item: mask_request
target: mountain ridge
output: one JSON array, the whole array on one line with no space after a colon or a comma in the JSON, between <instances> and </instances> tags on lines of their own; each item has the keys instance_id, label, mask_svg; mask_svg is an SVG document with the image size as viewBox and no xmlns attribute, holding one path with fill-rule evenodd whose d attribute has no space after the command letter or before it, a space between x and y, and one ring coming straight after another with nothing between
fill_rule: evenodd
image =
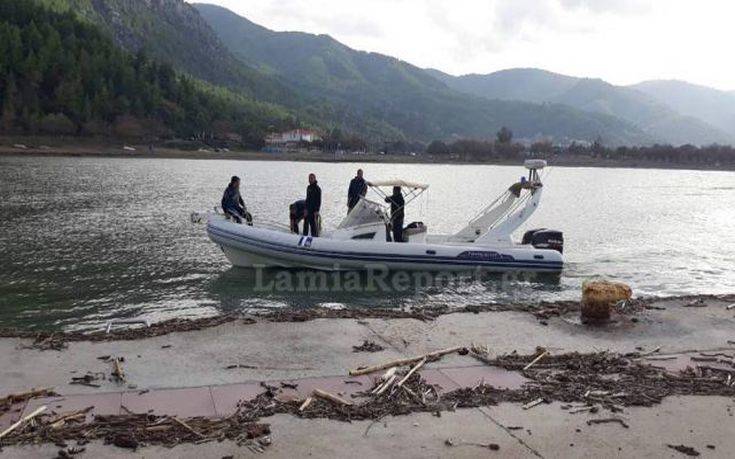
<instances>
[{"instance_id":1,"label":"mountain ridge","mask_svg":"<svg viewBox=\"0 0 735 459\"><path fill-rule=\"evenodd\" d=\"M683 114L666 104L666 100L654 97L634 87L612 85L599 78L585 78L569 76L534 68L520 68L503 70L488 74L474 74L455 76L431 69L429 72L457 90L480 97L492 99L518 99L536 103L551 102L565 104L581 110L607 114L629 121L652 136L675 144L692 143L704 144L719 142L731 142L735 136L735 132L727 132L687 112Z\"/></svg>"},{"instance_id":2,"label":"mountain ridge","mask_svg":"<svg viewBox=\"0 0 735 459\"><path fill-rule=\"evenodd\" d=\"M630 86L637 90L646 93L651 97L667 104L678 111L701 119L718 128L735 135L735 92L729 92L680 80L649 80Z\"/></svg>"}]
</instances>

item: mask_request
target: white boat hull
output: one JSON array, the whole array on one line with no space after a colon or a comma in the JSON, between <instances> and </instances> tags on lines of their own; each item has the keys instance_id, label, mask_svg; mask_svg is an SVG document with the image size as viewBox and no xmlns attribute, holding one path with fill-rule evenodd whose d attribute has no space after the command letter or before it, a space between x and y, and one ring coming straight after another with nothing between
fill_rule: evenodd
<instances>
[{"instance_id":1,"label":"white boat hull","mask_svg":"<svg viewBox=\"0 0 735 459\"><path fill-rule=\"evenodd\" d=\"M233 265L247 268L260 267L307 268L322 270L364 270L377 269L435 271L467 271L478 270L503 272L508 271L559 272L563 269L563 255L554 250L539 249L529 245L517 245L506 247L493 247L471 243L460 244L406 243L395 243L367 240L343 240L326 237L313 238L270 229L237 224L218 215L208 217L207 232L211 240L221 247L225 255Z\"/></svg>"}]
</instances>

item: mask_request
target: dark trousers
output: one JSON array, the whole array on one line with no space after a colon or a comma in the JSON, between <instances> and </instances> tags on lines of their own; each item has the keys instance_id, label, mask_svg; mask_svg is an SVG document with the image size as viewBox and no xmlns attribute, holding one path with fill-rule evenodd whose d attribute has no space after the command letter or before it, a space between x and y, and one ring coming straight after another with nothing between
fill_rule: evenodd
<instances>
[{"instance_id":1,"label":"dark trousers","mask_svg":"<svg viewBox=\"0 0 735 459\"><path fill-rule=\"evenodd\" d=\"M252 217L250 213L246 212L242 209L238 208L228 208L223 211L228 215L230 215L235 222L242 225L243 219L245 219L248 225L252 227Z\"/></svg>"},{"instance_id":2,"label":"dark trousers","mask_svg":"<svg viewBox=\"0 0 735 459\"><path fill-rule=\"evenodd\" d=\"M393 221L392 224L392 228L393 242L404 242L403 239L403 220L398 220L400 221Z\"/></svg>"},{"instance_id":3,"label":"dark trousers","mask_svg":"<svg viewBox=\"0 0 735 459\"><path fill-rule=\"evenodd\" d=\"M299 229L299 222L302 220L292 215L290 217L290 221L291 231L296 234L299 234L300 230Z\"/></svg>"},{"instance_id":4,"label":"dark trousers","mask_svg":"<svg viewBox=\"0 0 735 459\"><path fill-rule=\"evenodd\" d=\"M311 236L318 237L318 232L317 219L315 214L310 213L305 216L304 223L303 235L305 236L309 235L309 231L311 228Z\"/></svg>"}]
</instances>

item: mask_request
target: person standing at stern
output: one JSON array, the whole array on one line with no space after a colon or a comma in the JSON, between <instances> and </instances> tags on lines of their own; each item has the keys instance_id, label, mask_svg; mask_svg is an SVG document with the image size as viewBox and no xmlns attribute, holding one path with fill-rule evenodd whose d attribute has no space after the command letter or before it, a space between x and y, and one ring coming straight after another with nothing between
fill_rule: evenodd
<instances>
[{"instance_id":1,"label":"person standing at stern","mask_svg":"<svg viewBox=\"0 0 735 459\"><path fill-rule=\"evenodd\" d=\"M359 201L360 197L364 197L367 192L367 183L363 177L363 170L358 168L356 176L350 182L348 190L348 198L347 203L348 213L352 210Z\"/></svg>"},{"instance_id":2,"label":"person standing at stern","mask_svg":"<svg viewBox=\"0 0 735 459\"><path fill-rule=\"evenodd\" d=\"M385 202L391 204L391 221L393 237L393 242L403 242L403 235L404 213L405 201L403 196L401 186L394 186L392 195L385 198Z\"/></svg>"}]
</instances>

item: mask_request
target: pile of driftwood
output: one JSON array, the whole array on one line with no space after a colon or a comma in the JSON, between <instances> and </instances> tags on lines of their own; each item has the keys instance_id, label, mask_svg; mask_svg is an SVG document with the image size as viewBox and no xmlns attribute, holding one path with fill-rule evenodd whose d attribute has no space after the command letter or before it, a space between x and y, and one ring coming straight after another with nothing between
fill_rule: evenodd
<instances>
[{"instance_id":1,"label":"pile of driftwood","mask_svg":"<svg viewBox=\"0 0 735 459\"><path fill-rule=\"evenodd\" d=\"M89 413L93 407L66 413L52 413L44 405L24 417L9 429L0 434L0 445L6 446L18 444L41 443L50 443L66 446L73 441L80 447L93 440L102 440L107 444L133 449L146 445L159 445L171 447L184 443L204 443L214 441L230 440L257 451L261 450L270 443L269 435L270 431L269 425L249 421L250 417L239 411L229 417L214 419L201 417L184 419L174 416L156 416L151 414L99 415L91 417Z\"/></svg>"},{"instance_id":2,"label":"pile of driftwood","mask_svg":"<svg viewBox=\"0 0 735 459\"><path fill-rule=\"evenodd\" d=\"M691 369L675 374L646 362L640 353L623 355L606 352L584 354L572 353L555 355L542 348L529 355L514 353L493 358L485 347L471 346L470 348L454 347L415 357L391 361L350 371L350 375L376 374L372 386L348 399L339 394L316 390L303 400L278 401L277 388L273 388L255 399L241 404L241 409L250 414L252 420L278 413L287 413L310 418L327 418L343 420L377 420L389 415L400 415L416 412L439 412L463 407L491 406L503 402L521 403L526 410L551 401L563 402L562 408L573 413L594 413L604 409L614 413L626 406L650 406L660 403L665 397L675 395L712 395L735 396L735 382L722 371L707 369ZM529 381L519 389L500 389L480 380L475 386L462 388L447 392L437 386L429 384L421 377L421 370L428 363L451 353L466 354L486 364L521 373ZM608 422L618 422L615 417Z\"/></svg>"}]
</instances>

